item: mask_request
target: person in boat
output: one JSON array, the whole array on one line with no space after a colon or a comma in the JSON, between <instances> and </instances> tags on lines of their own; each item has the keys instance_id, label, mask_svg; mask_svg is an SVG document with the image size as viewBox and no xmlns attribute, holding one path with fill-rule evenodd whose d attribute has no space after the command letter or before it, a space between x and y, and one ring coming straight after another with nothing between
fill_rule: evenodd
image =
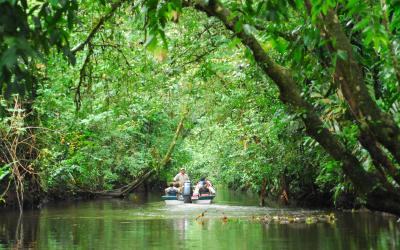
<instances>
[{"instance_id":1,"label":"person in boat","mask_svg":"<svg viewBox=\"0 0 400 250\"><path fill-rule=\"evenodd\" d=\"M196 183L195 189L193 193L193 196L198 196L204 194L208 194L213 195L215 194L215 190L210 181L208 180L204 177L203 176L197 184Z\"/></svg>"},{"instance_id":2,"label":"person in boat","mask_svg":"<svg viewBox=\"0 0 400 250\"><path fill-rule=\"evenodd\" d=\"M169 187L165 189L165 194L169 196L175 196L179 194L180 193L179 188L178 188L173 184L175 183L170 183Z\"/></svg>"},{"instance_id":3,"label":"person in boat","mask_svg":"<svg viewBox=\"0 0 400 250\"><path fill-rule=\"evenodd\" d=\"M179 173L174 177L174 182L179 184L180 187L183 187L183 185L185 182L190 180L188 175L185 173L185 169L183 168L181 168Z\"/></svg>"}]
</instances>

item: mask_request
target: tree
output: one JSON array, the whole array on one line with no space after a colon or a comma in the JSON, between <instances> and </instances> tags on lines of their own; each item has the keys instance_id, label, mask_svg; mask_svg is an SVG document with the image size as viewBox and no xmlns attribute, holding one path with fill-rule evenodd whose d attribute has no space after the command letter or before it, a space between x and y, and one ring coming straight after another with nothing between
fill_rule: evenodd
<instances>
[{"instance_id":1,"label":"tree","mask_svg":"<svg viewBox=\"0 0 400 250\"><path fill-rule=\"evenodd\" d=\"M301 94L301 90L291 72L277 63L267 54L250 29L246 21L249 16L244 16L238 12L233 13L218 1L210 1L206 3L198 2L193 3L194 7L212 17L216 17L241 40L241 42L251 50L256 61L260 67L274 82L279 88L281 100L292 107L294 111L300 115L305 125L307 133L317 141L333 158L341 163L344 172L351 180L360 193L365 195L366 206L375 209L400 214L400 197L396 192L398 184L390 185L386 181L382 183L376 173L371 173L364 170L360 162L324 125L313 106ZM312 10L311 14L318 17L331 36L335 36L331 45L333 49L339 56L335 58L335 77L340 81L341 91L359 124L361 134L366 133L367 129L372 135L369 139L375 138L393 154L397 161L397 145L400 141L398 134L399 128L392 118L380 110L367 91L361 72L355 59L352 55L352 50L349 40L340 27L339 21L332 6L321 4L321 10L307 2L304 9ZM375 166L378 170L385 163L376 157L376 149L382 157L383 151L377 146L365 147L373 158ZM341 56L342 50L347 56ZM247 7L252 8L251 2ZM190 7L190 3L185 3Z\"/></svg>"}]
</instances>

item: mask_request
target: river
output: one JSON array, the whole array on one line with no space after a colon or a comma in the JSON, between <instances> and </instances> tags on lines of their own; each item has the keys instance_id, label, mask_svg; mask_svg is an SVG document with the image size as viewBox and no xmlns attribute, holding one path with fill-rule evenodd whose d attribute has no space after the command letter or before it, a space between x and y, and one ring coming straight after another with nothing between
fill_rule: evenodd
<instances>
[{"instance_id":1,"label":"river","mask_svg":"<svg viewBox=\"0 0 400 250\"><path fill-rule=\"evenodd\" d=\"M0 249L209 249L278 249L330 249L335 250L344 249L400 249L400 224L394 216L368 212L346 212L298 209L266 208L257 207L256 197L250 194L235 192L221 188L213 205L201 205L187 204L167 207L156 194L133 194L127 200L105 199L86 201L60 202L47 205L39 210L27 210L21 218L18 213L10 211L0 213ZM307 219L306 221L289 223L279 218L314 218L327 215L334 216L334 220L317 222Z\"/></svg>"}]
</instances>

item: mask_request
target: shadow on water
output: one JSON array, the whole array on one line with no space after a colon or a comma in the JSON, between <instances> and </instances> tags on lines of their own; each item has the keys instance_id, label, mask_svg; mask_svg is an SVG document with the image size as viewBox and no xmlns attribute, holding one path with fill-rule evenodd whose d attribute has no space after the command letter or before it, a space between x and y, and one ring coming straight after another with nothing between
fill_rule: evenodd
<instances>
[{"instance_id":1,"label":"shadow on water","mask_svg":"<svg viewBox=\"0 0 400 250\"><path fill-rule=\"evenodd\" d=\"M187 204L175 206L167 206L161 201L158 194L136 194L125 200L110 199L74 202L65 202L49 205L39 211L26 211L22 217L13 212L3 212L0 216L0 249L297 249L400 249L400 236L399 225L394 217L376 213L365 212L355 213L334 212L337 219L335 223L315 223L311 224L301 223L284 224L276 223L265 223L253 220L254 216L277 216L282 215L299 216L297 215L309 216L328 212L315 210L262 208L255 206L257 198L249 194L237 194L220 188L215 205L201 205Z\"/></svg>"}]
</instances>

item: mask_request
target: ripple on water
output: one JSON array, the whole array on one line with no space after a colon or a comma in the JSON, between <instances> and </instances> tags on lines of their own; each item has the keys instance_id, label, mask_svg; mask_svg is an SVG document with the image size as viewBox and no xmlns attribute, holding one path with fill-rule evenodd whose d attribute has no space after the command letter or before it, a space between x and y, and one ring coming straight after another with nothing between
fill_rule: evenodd
<instances>
[{"instance_id":1,"label":"ripple on water","mask_svg":"<svg viewBox=\"0 0 400 250\"><path fill-rule=\"evenodd\" d=\"M204 217L211 218L219 218L222 216L226 216L232 218L246 218L256 216L260 216L289 215L293 216L300 215L302 216L322 213L322 211L318 210L299 210L283 209L263 207L251 206L224 205L220 204L212 204L208 205L204 204L191 204L169 205L161 205L158 201L157 203L151 204L145 209L138 211L132 212L132 216L152 218L194 218L200 214L204 213Z\"/></svg>"}]
</instances>

